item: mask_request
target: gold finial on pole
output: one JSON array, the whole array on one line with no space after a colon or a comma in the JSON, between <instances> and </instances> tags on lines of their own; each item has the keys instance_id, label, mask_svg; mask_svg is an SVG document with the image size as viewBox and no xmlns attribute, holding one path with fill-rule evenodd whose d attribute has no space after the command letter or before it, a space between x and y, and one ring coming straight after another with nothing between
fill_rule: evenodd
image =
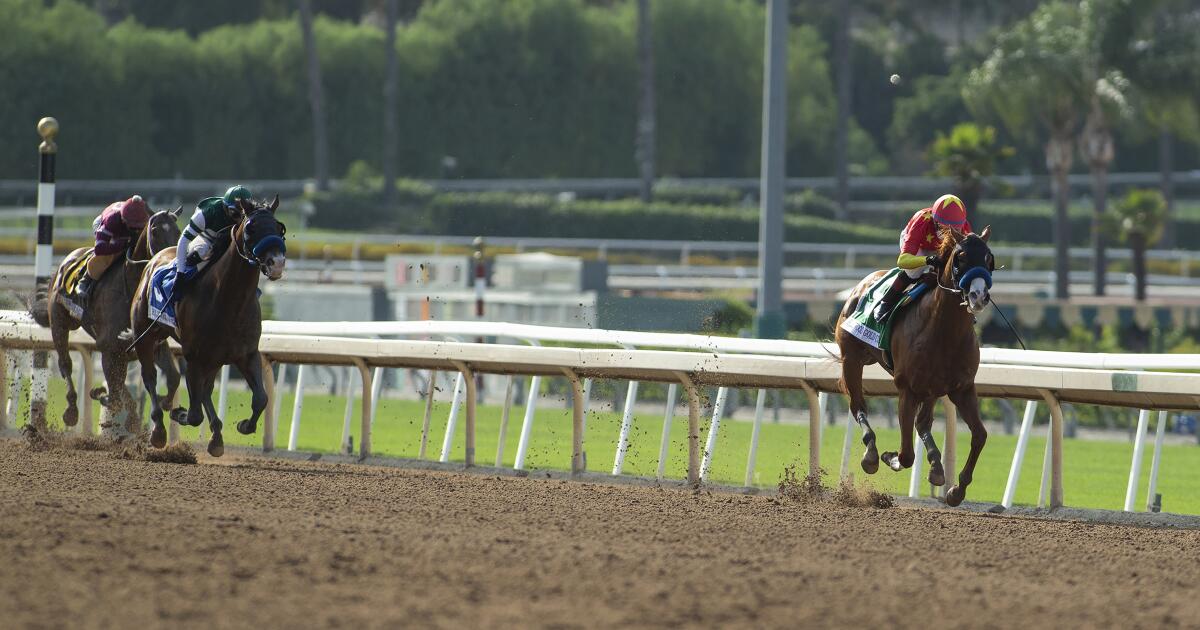
<instances>
[{"instance_id":1,"label":"gold finial on pole","mask_svg":"<svg viewBox=\"0 0 1200 630\"><path fill-rule=\"evenodd\" d=\"M44 117L38 123L37 130L43 141L39 147L39 152L45 154L57 153L57 146L54 140L59 130L59 123L54 117Z\"/></svg>"}]
</instances>

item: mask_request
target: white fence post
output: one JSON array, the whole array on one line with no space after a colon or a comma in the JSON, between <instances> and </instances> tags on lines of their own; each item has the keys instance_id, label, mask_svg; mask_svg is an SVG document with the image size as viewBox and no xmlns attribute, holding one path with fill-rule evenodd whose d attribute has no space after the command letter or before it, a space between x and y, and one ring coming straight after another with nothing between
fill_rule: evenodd
<instances>
[{"instance_id":1,"label":"white fence post","mask_svg":"<svg viewBox=\"0 0 1200 630\"><path fill-rule=\"evenodd\" d=\"M1129 512L1135 511L1137 493L1145 441L1150 412L1146 409L1139 412L1131 464L1124 504L1124 511Z\"/></svg>"},{"instance_id":2,"label":"white fence post","mask_svg":"<svg viewBox=\"0 0 1200 630\"><path fill-rule=\"evenodd\" d=\"M856 422L852 413L848 409L847 413L846 430L844 438L840 468L839 473L839 479L853 479L853 472L850 466L850 462L852 442L856 426Z\"/></svg>"},{"instance_id":3,"label":"white fence post","mask_svg":"<svg viewBox=\"0 0 1200 630\"><path fill-rule=\"evenodd\" d=\"M537 400L540 392L541 376L535 376L531 378L527 397L526 406L518 448L514 463L514 470L524 470L530 436L535 415Z\"/></svg>"},{"instance_id":4,"label":"white fence post","mask_svg":"<svg viewBox=\"0 0 1200 630\"><path fill-rule=\"evenodd\" d=\"M371 422L372 426L376 418L384 380L384 367L375 367L373 373L371 391Z\"/></svg>"},{"instance_id":5,"label":"white fence post","mask_svg":"<svg viewBox=\"0 0 1200 630\"><path fill-rule=\"evenodd\" d=\"M622 471L625 457L629 444L629 435L634 416L634 407L638 396L639 382L631 379L628 384L626 400L621 422L613 468L612 475L620 475Z\"/></svg>"},{"instance_id":6,"label":"white fence post","mask_svg":"<svg viewBox=\"0 0 1200 630\"><path fill-rule=\"evenodd\" d=\"M503 454L505 446L507 430L513 399L514 382L515 378L512 374L507 376L506 390L499 431L498 442L495 465L498 468L503 465Z\"/></svg>"},{"instance_id":7,"label":"white fence post","mask_svg":"<svg viewBox=\"0 0 1200 630\"><path fill-rule=\"evenodd\" d=\"M1007 509L1012 507L1028 442L1037 408L1037 402L1031 400L1027 402L1020 429L1017 444L1013 457L1008 478L1002 500L1002 506ZM948 474L953 471L947 471Z\"/></svg>"},{"instance_id":8,"label":"white fence post","mask_svg":"<svg viewBox=\"0 0 1200 630\"><path fill-rule=\"evenodd\" d=\"M925 452L923 440L919 439L914 439L914 459L911 472L908 494L909 498L918 498L920 495L921 478Z\"/></svg>"},{"instance_id":9,"label":"white fence post","mask_svg":"<svg viewBox=\"0 0 1200 630\"><path fill-rule=\"evenodd\" d=\"M767 391L764 389L758 389L755 412L748 456L746 473L744 482L744 486L749 487L753 486L753 477L756 464L756 457L762 419L764 412ZM819 415L817 420L818 424L820 420ZM825 396L824 392L820 396Z\"/></svg>"},{"instance_id":10,"label":"white fence post","mask_svg":"<svg viewBox=\"0 0 1200 630\"><path fill-rule=\"evenodd\" d=\"M656 477L660 482L664 477L665 467L670 441L670 431L678 394L678 386L675 382L668 385L666 408L664 418L658 465Z\"/></svg>"},{"instance_id":11,"label":"white fence post","mask_svg":"<svg viewBox=\"0 0 1200 630\"><path fill-rule=\"evenodd\" d=\"M280 417L281 413L282 399L285 389L287 381L287 364L278 363L279 371L275 383L274 391L276 395L273 404L273 412L276 419ZM267 373L266 378L271 377Z\"/></svg>"},{"instance_id":12,"label":"white fence post","mask_svg":"<svg viewBox=\"0 0 1200 630\"><path fill-rule=\"evenodd\" d=\"M346 367L344 373L343 389L346 399L346 403L344 411L343 428L341 439L340 452L344 454L351 454L350 450L351 442L351 423L353 411L353 404L356 398L353 388L353 376L354 368Z\"/></svg>"},{"instance_id":13,"label":"white fence post","mask_svg":"<svg viewBox=\"0 0 1200 630\"><path fill-rule=\"evenodd\" d=\"M1147 511L1151 511L1155 504L1155 496L1157 489L1157 482L1164 438L1168 415L1168 411L1160 411L1158 417L1156 432L1155 445L1149 478L1147 498Z\"/></svg>"},{"instance_id":14,"label":"white fence post","mask_svg":"<svg viewBox=\"0 0 1200 630\"><path fill-rule=\"evenodd\" d=\"M418 454L418 459L425 459L426 455L427 445L431 422L432 411L436 387L437 372L433 370L429 370L424 416L423 421Z\"/></svg>"},{"instance_id":15,"label":"white fence post","mask_svg":"<svg viewBox=\"0 0 1200 630\"><path fill-rule=\"evenodd\" d=\"M461 404L461 399L463 394L464 384L463 374L459 372L456 377L448 420L439 461L443 463L449 462L450 455L454 434L456 430L457 418Z\"/></svg>"},{"instance_id":16,"label":"white fence post","mask_svg":"<svg viewBox=\"0 0 1200 630\"><path fill-rule=\"evenodd\" d=\"M287 451L295 451L297 447L297 443L301 420L303 403L305 364L298 364L297 370L294 401L288 443Z\"/></svg>"},{"instance_id":17,"label":"white fence post","mask_svg":"<svg viewBox=\"0 0 1200 630\"><path fill-rule=\"evenodd\" d=\"M727 399L729 390L725 387L719 387L714 405L713 412L700 470L700 477L701 481L707 482L712 460Z\"/></svg>"},{"instance_id":18,"label":"white fence post","mask_svg":"<svg viewBox=\"0 0 1200 630\"><path fill-rule=\"evenodd\" d=\"M223 419L227 416L228 400L228 387L231 367L226 365L221 368L218 402L218 416Z\"/></svg>"}]
</instances>

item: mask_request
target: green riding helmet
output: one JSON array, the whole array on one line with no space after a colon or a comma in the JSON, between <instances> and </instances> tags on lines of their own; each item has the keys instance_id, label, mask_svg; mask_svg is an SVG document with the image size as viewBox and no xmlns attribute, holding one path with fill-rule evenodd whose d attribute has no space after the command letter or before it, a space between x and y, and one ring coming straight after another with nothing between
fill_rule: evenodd
<instances>
[{"instance_id":1,"label":"green riding helmet","mask_svg":"<svg viewBox=\"0 0 1200 630\"><path fill-rule=\"evenodd\" d=\"M251 192L245 186L239 185L234 185L225 192L222 199L226 206L232 208L236 208L238 200L250 201L252 198Z\"/></svg>"}]
</instances>

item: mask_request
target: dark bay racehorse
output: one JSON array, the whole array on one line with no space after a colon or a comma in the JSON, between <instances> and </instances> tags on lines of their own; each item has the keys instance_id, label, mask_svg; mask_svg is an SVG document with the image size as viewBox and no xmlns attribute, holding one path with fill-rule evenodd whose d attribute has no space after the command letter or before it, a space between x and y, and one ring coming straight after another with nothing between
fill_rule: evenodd
<instances>
[{"instance_id":1,"label":"dark bay racehorse","mask_svg":"<svg viewBox=\"0 0 1200 630\"><path fill-rule=\"evenodd\" d=\"M216 376L222 366L228 364L236 366L246 380L252 392L252 416L237 423L238 431L247 435L256 433L258 419L267 403L258 344L261 333L261 312L257 294L260 273L273 281L282 277L286 261L285 226L274 217L279 201L277 196L270 204L238 202L242 217L230 232L230 243L223 253L215 253L211 266L190 283L176 307L176 329L153 322L149 315L149 298L151 278L155 270L174 263L176 249L168 248L157 254L143 273L130 312L133 336L126 342L135 340L144 383L155 400L151 444L160 448L165 445L166 437L162 413L157 403L154 357L156 348L171 336L180 343L186 363L185 375L189 394L189 406L185 419L174 418L189 426L200 426L206 411L212 433L207 452L216 457L223 455L222 425L211 398Z\"/></svg>"},{"instance_id":2,"label":"dark bay racehorse","mask_svg":"<svg viewBox=\"0 0 1200 630\"><path fill-rule=\"evenodd\" d=\"M979 348L974 329L974 315L990 303L991 273L994 269L994 258L987 244L990 234L989 226L979 235L949 234L940 244L938 254L942 266L937 271L938 286L932 294L896 314L891 337L894 382L899 392L900 452L883 452L882 460L895 471L910 467L914 461L913 433L914 425L928 452L930 483L939 487L946 482L939 452L932 436L933 406L939 397L948 396L971 431L971 449L956 484L946 494L946 503L955 507L963 500L988 434L980 418L974 382L979 362ZM843 389L849 395L851 413L862 429L866 450L861 462L864 471L872 475L878 469L880 457L876 448L875 435L868 422L866 405L862 389L863 366L882 361L882 351L863 342L841 328L842 321L856 310L860 297L887 271L879 271L870 275L856 286L843 308L836 329L836 340L841 352Z\"/></svg>"},{"instance_id":3,"label":"dark bay racehorse","mask_svg":"<svg viewBox=\"0 0 1200 630\"><path fill-rule=\"evenodd\" d=\"M163 210L152 215L131 246L95 284L88 307L83 310L82 318L77 320L61 302L60 295L65 290L59 277L72 265L93 248L78 248L66 256L51 279L46 302L38 301L31 309L31 314L40 325L50 327L57 355L60 374L67 382L67 408L64 414L64 424L74 426L78 419L77 394L72 376L73 366L68 345L70 332L81 327L95 339L101 360L107 388L97 388L88 394L103 404L112 413L129 412L126 429L132 432L137 430L136 405L125 384L128 359L127 344L117 339L129 326L129 310L141 273L152 256L178 241L181 232L176 223L182 211L181 207L174 210ZM167 376L169 391L164 403L171 404L179 382L179 374L166 351L156 356L159 365Z\"/></svg>"}]
</instances>

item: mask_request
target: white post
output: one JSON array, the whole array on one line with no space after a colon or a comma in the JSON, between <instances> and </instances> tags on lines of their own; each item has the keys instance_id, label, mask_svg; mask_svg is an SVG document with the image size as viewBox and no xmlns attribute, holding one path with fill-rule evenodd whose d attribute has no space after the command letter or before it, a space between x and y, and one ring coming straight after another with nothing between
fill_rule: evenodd
<instances>
[{"instance_id":1,"label":"white post","mask_svg":"<svg viewBox=\"0 0 1200 630\"><path fill-rule=\"evenodd\" d=\"M370 423L372 427L376 417L379 403L381 396L384 379L384 367L375 367L373 373L371 392L371 418Z\"/></svg>"},{"instance_id":2,"label":"white post","mask_svg":"<svg viewBox=\"0 0 1200 630\"><path fill-rule=\"evenodd\" d=\"M670 430L675 408L677 403L678 385L675 383L669 383L667 394L666 408L664 418L657 473L656 478L661 481L664 477L665 465L668 453L670 441Z\"/></svg>"},{"instance_id":3,"label":"white post","mask_svg":"<svg viewBox=\"0 0 1200 630\"><path fill-rule=\"evenodd\" d=\"M723 415L728 395L728 388L721 386L718 390L707 440L700 470L700 477L702 481L707 481L710 467L718 436L721 419Z\"/></svg>"},{"instance_id":4,"label":"white post","mask_svg":"<svg viewBox=\"0 0 1200 630\"><path fill-rule=\"evenodd\" d=\"M228 394L228 387L230 375L230 365L224 365L221 370L219 390L218 407L219 418L225 418L227 414Z\"/></svg>"},{"instance_id":5,"label":"white post","mask_svg":"<svg viewBox=\"0 0 1200 630\"><path fill-rule=\"evenodd\" d=\"M514 375L509 374L507 378L506 390L499 431L497 451L495 465L498 469L502 464L507 430L513 398L514 382Z\"/></svg>"},{"instance_id":6,"label":"white post","mask_svg":"<svg viewBox=\"0 0 1200 630\"><path fill-rule=\"evenodd\" d=\"M34 353L33 367L30 372L30 424L37 426L34 422L39 413L42 415L40 422L45 422L45 407L48 389L48 367L38 367L38 361L39 353ZM46 351L40 351L44 364Z\"/></svg>"},{"instance_id":7,"label":"white post","mask_svg":"<svg viewBox=\"0 0 1200 630\"><path fill-rule=\"evenodd\" d=\"M274 389L275 397L273 407L274 417L278 419L281 415L282 399L287 380L286 374L288 365L280 363L279 366L279 371L277 375ZM266 376L269 378L269 374Z\"/></svg>"},{"instance_id":8,"label":"white post","mask_svg":"<svg viewBox=\"0 0 1200 630\"><path fill-rule=\"evenodd\" d=\"M852 441L857 423L854 418L852 412L847 412L847 421L839 475L839 479L853 479L853 472L850 468L850 460Z\"/></svg>"},{"instance_id":9,"label":"white post","mask_svg":"<svg viewBox=\"0 0 1200 630\"><path fill-rule=\"evenodd\" d=\"M629 446L628 442L639 388L639 381L631 380L628 385L626 400L621 423L613 468L612 475L621 475L625 456Z\"/></svg>"},{"instance_id":10,"label":"white post","mask_svg":"<svg viewBox=\"0 0 1200 630\"><path fill-rule=\"evenodd\" d=\"M1137 430L1134 440L1134 447L1124 504L1124 511L1130 512L1135 511L1137 488L1139 480L1146 433L1150 412L1146 410L1141 410L1138 417Z\"/></svg>"},{"instance_id":11,"label":"white post","mask_svg":"<svg viewBox=\"0 0 1200 630\"><path fill-rule=\"evenodd\" d=\"M343 385L343 389L346 400L343 423L343 427L340 452L344 454L350 454L351 422L355 397L352 383L354 368L346 367Z\"/></svg>"},{"instance_id":12,"label":"white post","mask_svg":"<svg viewBox=\"0 0 1200 630\"><path fill-rule=\"evenodd\" d=\"M923 441L919 438L914 440L914 459L911 473L908 495L911 499L920 497L920 490L925 451Z\"/></svg>"},{"instance_id":13,"label":"white post","mask_svg":"<svg viewBox=\"0 0 1200 630\"><path fill-rule=\"evenodd\" d=\"M1037 408L1037 402L1031 400L1027 402L1019 433L1017 445L1013 457L1008 478L1002 500L1002 506L1007 509L1012 507L1021 470Z\"/></svg>"},{"instance_id":14,"label":"white post","mask_svg":"<svg viewBox=\"0 0 1200 630\"><path fill-rule=\"evenodd\" d=\"M756 456L760 433L760 429L766 400L766 389L759 389L757 398L751 438L748 456L746 473L744 482L744 486L751 487L753 483L753 475L756 463ZM819 423L820 417L815 421ZM820 396L825 396L824 392Z\"/></svg>"},{"instance_id":15,"label":"white post","mask_svg":"<svg viewBox=\"0 0 1200 630\"><path fill-rule=\"evenodd\" d=\"M19 356L23 353L16 351L8 351L7 356L7 387L8 399L6 405L6 414L10 423L15 421L19 417L20 401L22 394L22 386ZM90 392L85 392L82 396L90 400Z\"/></svg>"},{"instance_id":16,"label":"white post","mask_svg":"<svg viewBox=\"0 0 1200 630\"><path fill-rule=\"evenodd\" d=\"M295 451L297 447L297 443L301 420L303 400L305 365L300 363L297 368L295 395L290 429L287 449L290 451Z\"/></svg>"},{"instance_id":17,"label":"white post","mask_svg":"<svg viewBox=\"0 0 1200 630\"><path fill-rule=\"evenodd\" d=\"M528 446L536 409L536 403L540 390L541 376L535 376L531 378L527 399L526 407L517 452L514 463L514 470L524 470Z\"/></svg>"},{"instance_id":18,"label":"white post","mask_svg":"<svg viewBox=\"0 0 1200 630\"><path fill-rule=\"evenodd\" d=\"M1155 501L1155 496L1157 489L1157 480L1161 458L1164 437L1168 416L1168 411L1160 411L1159 413L1155 440L1155 444L1149 480L1147 500L1147 511L1152 511Z\"/></svg>"},{"instance_id":19,"label":"white post","mask_svg":"<svg viewBox=\"0 0 1200 630\"><path fill-rule=\"evenodd\" d=\"M1046 433L1046 444L1040 489L1039 488L1038 508L1046 507L1047 503L1052 466L1053 434L1053 428L1052 423L1048 423Z\"/></svg>"},{"instance_id":20,"label":"white post","mask_svg":"<svg viewBox=\"0 0 1200 630\"><path fill-rule=\"evenodd\" d=\"M457 416L460 408L464 385L463 375L460 371L456 377L451 406L442 448L439 461L443 463L449 462L453 439L457 423Z\"/></svg>"}]
</instances>

